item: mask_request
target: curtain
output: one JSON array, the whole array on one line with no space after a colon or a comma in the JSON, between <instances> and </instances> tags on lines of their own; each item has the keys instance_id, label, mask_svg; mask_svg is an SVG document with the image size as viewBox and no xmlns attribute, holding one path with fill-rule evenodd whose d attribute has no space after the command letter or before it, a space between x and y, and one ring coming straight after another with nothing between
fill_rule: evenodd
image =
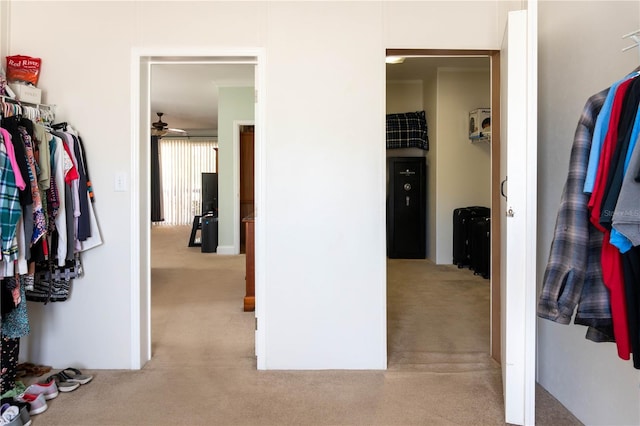
<instances>
[{"instance_id":1,"label":"curtain","mask_svg":"<svg viewBox=\"0 0 640 426\"><path fill-rule=\"evenodd\" d=\"M160 152L162 176L162 196L164 203L163 217L164 221L155 225L192 225L194 216L201 214L202 191L202 173L216 173L217 140L213 138L165 138L160 139Z\"/></svg>"},{"instance_id":2,"label":"curtain","mask_svg":"<svg viewBox=\"0 0 640 426\"><path fill-rule=\"evenodd\" d=\"M161 161L161 155L159 145L160 138L156 136L152 136L151 139L151 221L154 222L164 221L163 210L163 199Z\"/></svg>"}]
</instances>

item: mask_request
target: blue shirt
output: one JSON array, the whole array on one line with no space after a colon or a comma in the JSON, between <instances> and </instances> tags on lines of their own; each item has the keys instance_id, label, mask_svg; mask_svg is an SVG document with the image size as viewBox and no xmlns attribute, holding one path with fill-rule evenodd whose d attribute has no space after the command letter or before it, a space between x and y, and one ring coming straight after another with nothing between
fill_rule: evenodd
<instances>
[{"instance_id":1,"label":"blue shirt","mask_svg":"<svg viewBox=\"0 0 640 426\"><path fill-rule=\"evenodd\" d=\"M618 86L625 81L639 74L635 72L628 75L624 78L612 84L596 120L596 123L594 128L587 169L584 186L584 192L589 194L593 192L598 166L601 148L609 126L613 102Z\"/></svg>"}]
</instances>

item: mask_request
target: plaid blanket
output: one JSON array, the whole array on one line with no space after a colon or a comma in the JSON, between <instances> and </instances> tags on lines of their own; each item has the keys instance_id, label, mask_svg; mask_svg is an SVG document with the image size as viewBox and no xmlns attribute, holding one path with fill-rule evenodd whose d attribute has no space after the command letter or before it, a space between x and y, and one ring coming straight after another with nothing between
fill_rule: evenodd
<instances>
[{"instance_id":1,"label":"plaid blanket","mask_svg":"<svg viewBox=\"0 0 640 426\"><path fill-rule=\"evenodd\" d=\"M386 148L389 149L415 147L425 150L429 149L428 141L426 117L425 111L390 114L386 114Z\"/></svg>"}]
</instances>

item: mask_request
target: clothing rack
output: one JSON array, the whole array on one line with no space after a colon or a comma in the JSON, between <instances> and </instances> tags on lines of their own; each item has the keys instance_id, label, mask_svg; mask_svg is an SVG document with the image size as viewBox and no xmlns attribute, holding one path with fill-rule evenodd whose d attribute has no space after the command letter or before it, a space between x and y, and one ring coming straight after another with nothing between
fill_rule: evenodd
<instances>
[{"instance_id":1,"label":"clothing rack","mask_svg":"<svg viewBox=\"0 0 640 426\"><path fill-rule=\"evenodd\" d=\"M0 98L0 115L5 117L14 116L23 116L37 122L52 123L55 119L55 105L41 104L32 103L18 100L7 96L1 95Z\"/></svg>"}]
</instances>

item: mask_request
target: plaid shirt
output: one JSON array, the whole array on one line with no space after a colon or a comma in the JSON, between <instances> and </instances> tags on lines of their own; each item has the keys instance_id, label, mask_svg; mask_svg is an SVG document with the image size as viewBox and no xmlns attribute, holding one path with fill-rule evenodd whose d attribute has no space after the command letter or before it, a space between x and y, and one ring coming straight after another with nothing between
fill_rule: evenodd
<instances>
[{"instance_id":1,"label":"plaid shirt","mask_svg":"<svg viewBox=\"0 0 640 426\"><path fill-rule=\"evenodd\" d=\"M2 139L0 136L0 229L2 245L2 261L9 262L16 260L18 256L18 249L17 244L15 244L16 226L22 212L19 200L18 191L12 166Z\"/></svg>"},{"instance_id":2,"label":"plaid shirt","mask_svg":"<svg viewBox=\"0 0 640 426\"><path fill-rule=\"evenodd\" d=\"M611 329L611 317L609 293L603 283L600 257L603 235L590 223L588 206L589 194L583 193L594 127L599 112L605 100L609 88L589 98L585 106L577 127L571 152L568 177L563 191L548 262L544 275L537 311L539 317L568 325L577 305L575 323L597 328L588 330L587 337L600 334L596 331Z\"/></svg>"}]
</instances>

